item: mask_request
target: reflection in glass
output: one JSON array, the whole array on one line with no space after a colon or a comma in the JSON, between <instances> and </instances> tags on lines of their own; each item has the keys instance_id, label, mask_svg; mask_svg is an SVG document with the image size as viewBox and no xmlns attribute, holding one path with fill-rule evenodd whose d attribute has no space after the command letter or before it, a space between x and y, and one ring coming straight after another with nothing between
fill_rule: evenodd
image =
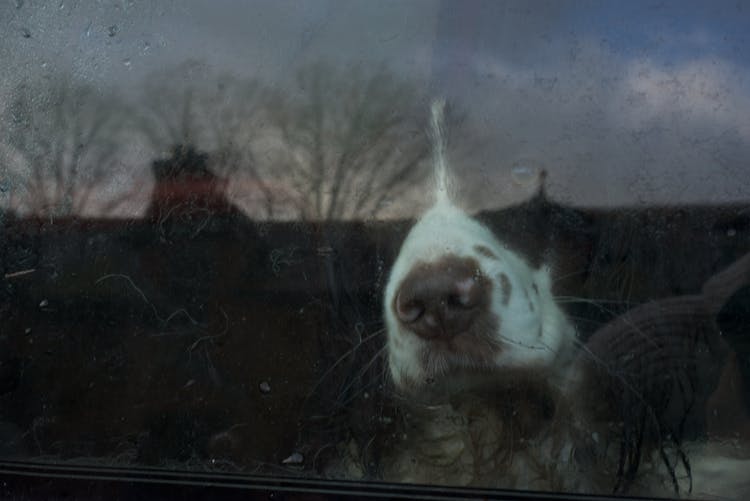
<instances>
[{"instance_id":1,"label":"reflection in glass","mask_svg":"<svg viewBox=\"0 0 750 501\"><path fill-rule=\"evenodd\" d=\"M750 225L746 160L750 151L746 8L732 4L575 4L476 1L396 4L330 2L235 5L223 3L81 5L63 1L53 9L18 1L0 7L5 30L0 53L12 71L0 78L0 459L199 471L623 494L743 497L747 492L748 428ZM438 133L430 130L430 101L443 95L449 100L442 132L449 182L439 203L434 170Z\"/></svg>"}]
</instances>

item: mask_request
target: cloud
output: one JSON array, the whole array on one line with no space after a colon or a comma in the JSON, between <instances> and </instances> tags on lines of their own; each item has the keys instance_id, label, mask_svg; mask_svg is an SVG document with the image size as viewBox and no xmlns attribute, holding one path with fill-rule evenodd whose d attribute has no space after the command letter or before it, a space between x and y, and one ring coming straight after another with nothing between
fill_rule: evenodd
<instances>
[{"instance_id":1,"label":"cloud","mask_svg":"<svg viewBox=\"0 0 750 501\"><path fill-rule=\"evenodd\" d=\"M566 57L550 63L526 65L510 62L489 53L475 54L464 78L453 84L454 96L470 113L471 118L454 155L458 168L471 175L465 191L476 207L505 205L528 195L529 187L512 182L512 168L522 162L550 172L549 192L559 200L580 205L611 205L692 203L746 201L750 193L750 165L750 71L737 63L718 58L700 57L667 63L631 54L616 54L598 40L588 39L576 44Z\"/></svg>"},{"instance_id":2,"label":"cloud","mask_svg":"<svg viewBox=\"0 0 750 501\"><path fill-rule=\"evenodd\" d=\"M746 69L722 60L704 58L669 67L660 66L649 60L635 60L626 65L621 93L629 106L622 108L634 128L647 121L658 120L666 115L671 115L699 126L703 124L722 130L733 129L746 140L750 140L750 97L749 93L750 75Z\"/></svg>"}]
</instances>

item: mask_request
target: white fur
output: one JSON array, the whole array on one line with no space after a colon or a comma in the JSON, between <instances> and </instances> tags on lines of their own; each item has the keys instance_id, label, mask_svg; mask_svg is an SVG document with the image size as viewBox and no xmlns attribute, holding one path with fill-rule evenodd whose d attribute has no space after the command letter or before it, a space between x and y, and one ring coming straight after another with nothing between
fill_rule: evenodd
<instances>
[{"instance_id":1,"label":"white fur","mask_svg":"<svg viewBox=\"0 0 750 501\"><path fill-rule=\"evenodd\" d=\"M575 335L573 327L553 299L549 269L545 268L533 270L522 257L510 250L488 229L456 207L449 196L450 180L447 164L443 117L444 102L436 101L432 106L432 132L434 147L435 203L420 219L410 231L392 268L386 288L384 299L390 373L397 386L403 386L406 380L413 384L437 377L455 367L472 368L476 362L464 357L433 357L429 368L420 364L419 354L429 349L429 342L411 333L398 322L391 308L399 287L408 273L418 264L435 262L446 256L471 257L480 264L479 272L493 282L491 309L502 325L493 340L503 348L490 366L475 367L480 369L560 368L569 361ZM512 289L509 303L505 306L498 277L502 273L509 279ZM482 246L491 251L498 259L489 258L476 250L476 246ZM535 307L532 312L529 302Z\"/></svg>"},{"instance_id":2,"label":"white fur","mask_svg":"<svg viewBox=\"0 0 750 501\"><path fill-rule=\"evenodd\" d=\"M399 287L408 273L419 263L435 262L448 255L474 258L480 265L480 273L491 280L493 288L491 310L502 322L494 340L503 347L491 365L481 369L548 368L555 366L562 369L572 352L574 329L552 297L550 273L546 266L535 271L519 256L504 245L486 228L445 199L433 206L410 231L392 268L385 294L385 320L387 329L389 365L391 376L398 387L408 380L413 383L437 377L455 367L471 365L472 361L453 358L436 367L423 367L420 363L419 352L430 349L429 342L415 335L399 323L391 307ZM503 304L501 286L497 278L501 272L509 278L512 290L508 304ZM488 258L474 249L478 244L490 250L498 259ZM395 346L396 337L400 339L399 348ZM536 284L539 295L534 290L532 284ZM534 306L534 312L530 306L530 301Z\"/></svg>"}]
</instances>

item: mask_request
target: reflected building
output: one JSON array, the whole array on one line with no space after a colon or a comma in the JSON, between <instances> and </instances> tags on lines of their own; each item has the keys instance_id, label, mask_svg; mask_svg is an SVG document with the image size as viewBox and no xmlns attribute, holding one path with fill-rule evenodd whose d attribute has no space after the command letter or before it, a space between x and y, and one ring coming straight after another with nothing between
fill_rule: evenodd
<instances>
[{"instance_id":1,"label":"reflected building","mask_svg":"<svg viewBox=\"0 0 750 501\"><path fill-rule=\"evenodd\" d=\"M144 218L162 231L168 226L173 228L176 222L187 230L199 232L210 220L213 215L226 215L233 212L238 213L226 196L228 180L213 173L208 167L208 154L200 152L190 145L175 145L171 151L171 155L167 158L156 160L150 165L154 176L155 184L149 205Z\"/></svg>"}]
</instances>

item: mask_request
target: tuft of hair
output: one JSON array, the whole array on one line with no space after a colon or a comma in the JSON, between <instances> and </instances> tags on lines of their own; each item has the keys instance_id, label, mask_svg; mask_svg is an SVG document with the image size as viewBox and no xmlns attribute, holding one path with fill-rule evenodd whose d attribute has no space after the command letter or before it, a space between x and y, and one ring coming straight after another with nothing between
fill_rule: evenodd
<instances>
[{"instance_id":1,"label":"tuft of hair","mask_svg":"<svg viewBox=\"0 0 750 501\"><path fill-rule=\"evenodd\" d=\"M435 205L445 205L451 203L449 193L449 178L446 155L447 150L445 132L445 109L446 103L444 99L435 99L431 105L431 136L433 151L433 167L435 182Z\"/></svg>"}]
</instances>

